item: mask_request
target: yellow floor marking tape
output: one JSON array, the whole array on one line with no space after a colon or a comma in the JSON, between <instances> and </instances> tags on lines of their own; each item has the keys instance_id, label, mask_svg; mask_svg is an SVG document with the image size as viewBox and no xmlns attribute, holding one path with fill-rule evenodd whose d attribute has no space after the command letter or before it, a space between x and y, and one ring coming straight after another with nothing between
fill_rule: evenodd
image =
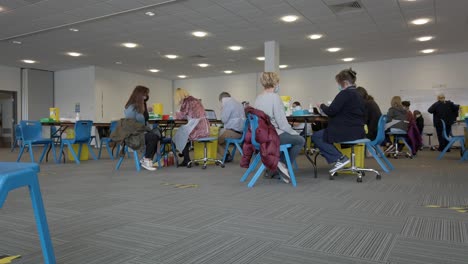
<instances>
[{"instance_id":1,"label":"yellow floor marking tape","mask_svg":"<svg viewBox=\"0 0 468 264\"><path fill-rule=\"evenodd\" d=\"M166 183L161 183L161 185L168 186L174 186L174 188L184 189L191 188L197 188L200 186L197 184L182 184Z\"/></svg>"},{"instance_id":2,"label":"yellow floor marking tape","mask_svg":"<svg viewBox=\"0 0 468 264\"><path fill-rule=\"evenodd\" d=\"M427 205L424 207L431 208L441 208L441 206L437 205Z\"/></svg>"},{"instance_id":3,"label":"yellow floor marking tape","mask_svg":"<svg viewBox=\"0 0 468 264\"><path fill-rule=\"evenodd\" d=\"M7 264L12 263L12 260L17 259L21 257L20 255L16 255L14 256L0 256L0 264Z\"/></svg>"}]
</instances>

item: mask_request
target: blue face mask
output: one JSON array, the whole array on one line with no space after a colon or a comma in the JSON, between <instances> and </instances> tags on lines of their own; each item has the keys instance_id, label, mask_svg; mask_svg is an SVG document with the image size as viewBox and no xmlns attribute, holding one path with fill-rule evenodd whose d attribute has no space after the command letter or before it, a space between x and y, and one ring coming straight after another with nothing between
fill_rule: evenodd
<instances>
[{"instance_id":1,"label":"blue face mask","mask_svg":"<svg viewBox=\"0 0 468 264\"><path fill-rule=\"evenodd\" d=\"M342 91L343 89L341 85L338 86L338 91Z\"/></svg>"}]
</instances>

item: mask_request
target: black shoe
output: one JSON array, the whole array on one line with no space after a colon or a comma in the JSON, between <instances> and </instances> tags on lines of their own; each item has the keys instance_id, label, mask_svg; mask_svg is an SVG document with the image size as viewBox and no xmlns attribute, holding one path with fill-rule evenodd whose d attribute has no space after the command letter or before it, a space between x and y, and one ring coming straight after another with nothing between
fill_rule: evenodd
<instances>
[{"instance_id":1,"label":"black shoe","mask_svg":"<svg viewBox=\"0 0 468 264\"><path fill-rule=\"evenodd\" d=\"M178 153L178 157L182 157L180 158L184 157L183 153Z\"/></svg>"},{"instance_id":2,"label":"black shoe","mask_svg":"<svg viewBox=\"0 0 468 264\"><path fill-rule=\"evenodd\" d=\"M232 155L228 153L225 160L225 163L229 163L233 161L235 159L231 156Z\"/></svg>"},{"instance_id":3,"label":"black shoe","mask_svg":"<svg viewBox=\"0 0 468 264\"><path fill-rule=\"evenodd\" d=\"M190 161L184 161L178 165L180 166L178 167L187 167L187 166Z\"/></svg>"}]
</instances>

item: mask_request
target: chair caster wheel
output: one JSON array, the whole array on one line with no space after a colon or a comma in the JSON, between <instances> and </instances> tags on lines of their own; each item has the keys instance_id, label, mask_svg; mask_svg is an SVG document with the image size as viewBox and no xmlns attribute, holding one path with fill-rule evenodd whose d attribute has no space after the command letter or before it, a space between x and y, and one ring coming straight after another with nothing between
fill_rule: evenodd
<instances>
[{"instance_id":1,"label":"chair caster wheel","mask_svg":"<svg viewBox=\"0 0 468 264\"><path fill-rule=\"evenodd\" d=\"M208 166L204 165L203 164L202 169L206 169L207 167Z\"/></svg>"},{"instance_id":2,"label":"chair caster wheel","mask_svg":"<svg viewBox=\"0 0 468 264\"><path fill-rule=\"evenodd\" d=\"M194 162L195 166L199 166L199 163L198 162Z\"/></svg>"},{"instance_id":3,"label":"chair caster wheel","mask_svg":"<svg viewBox=\"0 0 468 264\"><path fill-rule=\"evenodd\" d=\"M376 180L381 180L381 178L382 178L380 174L377 174L376 176Z\"/></svg>"},{"instance_id":4,"label":"chair caster wheel","mask_svg":"<svg viewBox=\"0 0 468 264\"><path fill-rule=\"evenodd\" d=\"M221 168L225 168L225 166L223 163L221 164L220 165Z\"/></svg>"},{"instance_id":5,"label":"chair caster wheel","mask_svg":"<svg viewBox=\"0 0 468 264\"><path fill-rule=\"evenodd\" d=\"M362 177L364 177L366 175L365 172L361 172Z\"/></svg>"},{"instance_id":6,"label":"chair caster wheel","mask_svg":"<svg viewBox=\"0 0 468 264\"><path fill-rule=\"evenodd\" d=\"M329 180L334 180L334 176L330 175L329 178Z\"/></svg>"},{"instance_id":7,"label":"chair caster wheel","mask_svg":"<svg viewBox=\"0 0 468 264\"><path fill-rule=\"evenodd\" d=\"M362 183L362 178L360 177L358 177L357 180L358 183Z\"/></svg>"}]
</instances>

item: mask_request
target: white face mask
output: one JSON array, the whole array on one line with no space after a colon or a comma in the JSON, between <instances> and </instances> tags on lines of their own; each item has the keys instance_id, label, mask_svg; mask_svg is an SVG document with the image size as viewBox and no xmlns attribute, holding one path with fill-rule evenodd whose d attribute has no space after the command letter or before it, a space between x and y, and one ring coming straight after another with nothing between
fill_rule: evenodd
<instances>
[{"instance_id":1,"label":"white face mask","mask_svg":"<svg viewBox=\"0 0 468 264\"><path fill-rule=\"evenodd\" d=\"M296 111L302 110L301 106L296 106L293 108L295 112Z\"/></svg>"}]
</instances>

